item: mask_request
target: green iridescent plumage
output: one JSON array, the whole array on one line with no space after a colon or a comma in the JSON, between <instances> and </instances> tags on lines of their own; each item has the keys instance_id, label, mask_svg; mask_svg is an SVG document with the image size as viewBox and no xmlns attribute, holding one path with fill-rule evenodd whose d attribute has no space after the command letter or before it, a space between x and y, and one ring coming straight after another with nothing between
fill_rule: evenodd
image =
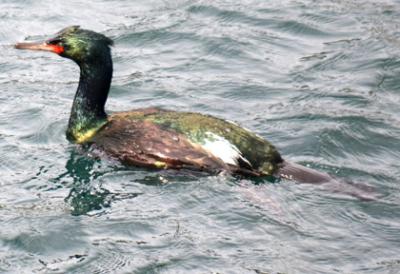
<instances>
[{"instance_id":1,"label":"green iridescent plumage","mask_svg":"<svg viewBox=\"0 0 400 274\"><path fill-rule=\"evenodd\" d=\"M55 43L63 47L64 51L60 55L63 57L68 58L74 61L79 65L87 64L87 63L104 56L105 52L109 51L109 46L113 46L113 41L107 37L102 34L87 30L82 29L78 26L72 26L64 29L57 33L54 38L48 40L49 43Z\"/></svg>"},{"instance_id":2,"label":"green iridescent plumage","mask_svg":"<svg viewBox=\"0 0 400 274\"><path fill-rule=\"evenodd\" d=\"M56 34L55 38L50 39L48 43L54 43L64 48L64 50L60 55L76 62L80 68L80 79L78 89L76 93L71 112L67 134L68 139L81 143L94 134L96 130L106 123L106 115L104 108L111 82L113 69L110 50L113 41L102 34L82 29L77 26L73 26L62 30Z\"/></svg>"}]
</instances>

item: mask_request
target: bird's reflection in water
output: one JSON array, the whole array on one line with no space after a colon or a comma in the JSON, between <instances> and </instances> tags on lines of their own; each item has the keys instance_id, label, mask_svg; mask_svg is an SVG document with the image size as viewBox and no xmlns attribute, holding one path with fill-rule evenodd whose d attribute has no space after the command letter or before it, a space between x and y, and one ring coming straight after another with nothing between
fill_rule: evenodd
<instances>
[{"instance_id":1,"label":"bird's reflection in water","mask_svg":"<svg viewBox=\"0 0 400 274\"><path fill-rule=\"evenodd\" d=\"M72 182L69 186L71 190L65 200L70 206L72 215L83 215L93 211L98 211L110 207L112 203L118 200L135 198L142 193L120 193L112 192L103 187L99 179L106 174L118 170L118 167L105 168L101 167L101 160L90 157L85 153L73 149L65 167L67 170L56 179L63 181L68 178L72 178Z\"/></svg>"}]
</instances>

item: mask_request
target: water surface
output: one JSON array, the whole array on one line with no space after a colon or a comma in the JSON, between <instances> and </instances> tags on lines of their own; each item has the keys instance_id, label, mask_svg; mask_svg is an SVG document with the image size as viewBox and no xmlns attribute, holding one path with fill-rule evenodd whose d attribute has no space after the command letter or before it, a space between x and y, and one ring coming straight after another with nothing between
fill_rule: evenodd
<instances>
[{"instance_id":1,"label":"water surface","mask_svg":"<svg viewBox=\"0 0 400 274\"><path fill-rule=\"evenodd\" d=\"M0 214L0 273L400 273L400 249L400 120L398 112L400 104L400 3L396 1L315 1L309 0L247 1L111 1L99 0L77 1L15 1L1 0L0 5ZM203 112L237 122L271 141L287 159L348 180L374 187L381 197L377 201L365 202L322 186L235 178L225 175L216 176L126 168L111 162L94 160L66 140L64 134L79 74L77 66L70 61L48 53L17 51L12 46L17 40L42 38L70 25L77 25L104 33L115 40L113 51L115 73L107 108L114 111L153 106L178 110Z\"/></svg>"}]
</instances>

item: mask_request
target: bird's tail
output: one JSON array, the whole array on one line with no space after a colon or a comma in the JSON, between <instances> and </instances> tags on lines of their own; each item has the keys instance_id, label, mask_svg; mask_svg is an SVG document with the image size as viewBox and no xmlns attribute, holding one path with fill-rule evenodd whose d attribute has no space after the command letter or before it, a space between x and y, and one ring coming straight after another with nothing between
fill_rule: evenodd
<instances>
[{"instance_id":1,"label":"bird's tail","mask_svg":"<svg viewBox=\"0 0 400 274\"><path fill-rule=\"evenodd\" d=\"M377 200L377 194L374 188L370 186L363 184L346 181L339 178L334 177L326 173L320 172L298 164L283 161L280 167L276 173L278 177L296 181L300 183L321 184L325 184L328 189L332 191L337 193L349 195L365 201Z\"/></svg>"},{"instance_id":2,"label":"bird's tail","mask_svg":"<svg viewBox=\"0 0 400 274\"><path fill-rule=\"evenodd\" d=\"M296 181L302 183L306 183L319 184L329 182L334 179L330 175L311 169L301 165L285 161L283 161L280 165L276 175L279 177L287 179Z\"/></svg>"}]
</instances>

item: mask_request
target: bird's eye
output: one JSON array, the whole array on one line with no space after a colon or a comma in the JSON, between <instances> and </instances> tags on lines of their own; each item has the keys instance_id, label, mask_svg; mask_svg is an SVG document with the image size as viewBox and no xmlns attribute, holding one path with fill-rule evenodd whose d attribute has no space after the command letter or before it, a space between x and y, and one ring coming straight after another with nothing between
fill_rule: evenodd
<instances>
[{"instance_id":1,"label":"bird's eye","mask_svg":"<svg viewBox=\"0 0 400 274\"><path fill-rule=\"evenodd\" d=\"M53 45L57 45L62 43L61 39L55 38L53 39L51 39L47 41L47 43Z\"/></svg>"}]
</instances>

